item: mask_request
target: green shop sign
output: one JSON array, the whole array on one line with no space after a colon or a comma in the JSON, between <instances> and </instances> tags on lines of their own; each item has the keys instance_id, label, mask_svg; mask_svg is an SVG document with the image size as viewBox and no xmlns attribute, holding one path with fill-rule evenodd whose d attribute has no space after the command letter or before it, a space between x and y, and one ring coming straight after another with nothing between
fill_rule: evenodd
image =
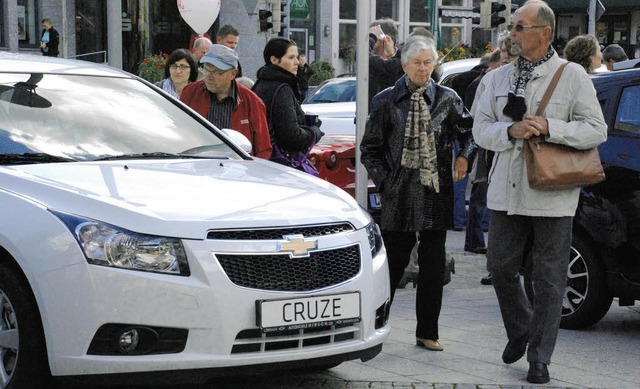
<instances>
[{"instance_id":1,"label":"green shop sign","mask_svg":"<svg viewBox=\"0 0 640 389\"><path fill-rule=\"evenodd\" d=\"M291 19L304 20L310 20L310 8L307 0L292 0L289 6L289 10Z\"/></svg>"}]
</instances>

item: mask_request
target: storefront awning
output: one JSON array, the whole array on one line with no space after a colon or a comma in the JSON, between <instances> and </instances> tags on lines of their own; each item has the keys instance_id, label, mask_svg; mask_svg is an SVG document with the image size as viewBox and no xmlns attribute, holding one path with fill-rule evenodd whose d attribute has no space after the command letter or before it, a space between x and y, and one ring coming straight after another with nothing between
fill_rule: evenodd
<instances>
[{"instance_id":1,"label":"storefront awning","mask_svg":"<svg viewBox=\"0 0 640 389\"><path fill-rule=\"evenodd\" d=\"M559 10L570 9L582 9L587 10L589 6L590 0L545 0L557 14ZM623 7L627 8L631 5L629 0L600 0L603 6L608 10L614 7ZM512 3L518 3L518 1L516 0Z\"/></svg>"}]
</instances>

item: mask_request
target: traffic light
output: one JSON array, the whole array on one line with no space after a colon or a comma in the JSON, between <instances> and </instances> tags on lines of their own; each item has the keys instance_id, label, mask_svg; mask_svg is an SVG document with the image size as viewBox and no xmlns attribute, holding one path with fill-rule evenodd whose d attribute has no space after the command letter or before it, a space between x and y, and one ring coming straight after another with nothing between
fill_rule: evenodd
<instances>
[{"instance_id":1,"label":"traffic light","mask_svg":"<svg viewBox=\"0 0 640 389\"><path fill-rule=\"evenodd\" d=\"M259 10L259 31L262 32L266 32L271 28L273 28L273 23L268 20L273 16L271 15L273 15L271 11L267 10Z\"/></svg>"},{"instance_id":2,"label":"traffic light","mask_svg":"<svg viewBox=\"0 0 640 389\"><path fill-rule=\"evenodd\" d=\"M484 0L480 8L480 24L481 28L490 29L502 24L506 22L506 18L498 15L498 12L505 11L507 7L502 3L497 3L494 1L488 0Z\"/></svg>"},{"instance_id":3,"label":"traffic light","mask_svg":"<svg viewBox=\"0 0 640 389\"><path fill-rule=\"evenodd\" d=\"M288 32L286 18L288 14L288 5L287 1L275 0L272 5L273 17L273 32L277 33L281 36L288 36Z\"/></svg>"}]
</instances>

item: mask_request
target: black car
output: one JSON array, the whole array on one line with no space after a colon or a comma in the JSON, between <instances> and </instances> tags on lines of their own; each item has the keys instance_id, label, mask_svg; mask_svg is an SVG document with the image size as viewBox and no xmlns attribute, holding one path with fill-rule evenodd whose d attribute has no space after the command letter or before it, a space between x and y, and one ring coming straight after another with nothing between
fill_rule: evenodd
<instances>
[{"instance_id":1,"label":"black car","mask_svg":"<svg viewBox=\"0 0 640 389\"><path fill-rule=\"evenodd\" d=\"M636 300L640 300L640 69L631 69L594 74L592 78L608 129L608 140L598 147L606 176L605 182L582 189L573 225L573 237L567 284L563 304L561 327L569 329L585 328L598 322L607 312L615 296L621 306L634 305Z\"/></svg>"}]
</instances>

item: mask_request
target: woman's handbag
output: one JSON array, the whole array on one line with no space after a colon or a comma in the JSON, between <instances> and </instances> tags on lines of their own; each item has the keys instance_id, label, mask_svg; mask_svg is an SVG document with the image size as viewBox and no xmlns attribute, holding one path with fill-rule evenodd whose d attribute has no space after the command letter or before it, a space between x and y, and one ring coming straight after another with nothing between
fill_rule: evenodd
<instances>
[{"instance_id":1,"label":"woman's handbag","mask_svg":"<svg viewBox=\"0 0 640 389\"><path fill-rule=\"evenodd\" d=\"M604 181L605 177L597 148L585 150L580 150L569 146L546 142L543 136L535 136L525 140L524 152L529 185L533 189L549 190L575 188L594 184ZM567 62L558 69L544 95L535 116L541 116L557 84L563 70Z\"/></svg>"},{"instance_id":2,"label":"woman's handbag","mask_svg":"<svg viewBox=\"0 0 640 389\"><path fill-rule=\"evenodd\" d=\"M275 141L275 136L273 130L272 119L273 107L276 96L282 87L287 84L281 83L276 89L272 98L270 109L269 124L269 130L272 147L272 153L270 160L277 163L297 169L315 176L318 176L318 171L309 159L309 152L311 148L306 152L288 152L281 149ZM317 140L313 142L315 144Z\"/></svg>"}]
</instances>

